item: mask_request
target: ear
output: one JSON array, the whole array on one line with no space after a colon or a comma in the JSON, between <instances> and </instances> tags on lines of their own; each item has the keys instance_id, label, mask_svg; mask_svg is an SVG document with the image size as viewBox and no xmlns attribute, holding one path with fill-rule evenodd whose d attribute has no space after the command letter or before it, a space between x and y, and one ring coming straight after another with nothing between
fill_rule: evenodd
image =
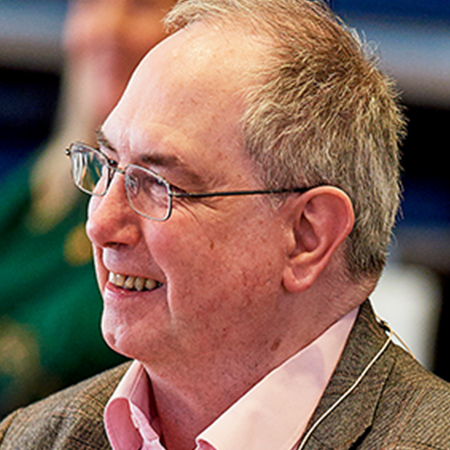
<instances>
[{"instance_id":1,"label":"ear","mask_svg":"<svg viewBox=\"0 0 450 450\"><path fill-rule=\"evenodd\" d=\"M327 266L331 258L341 244L351 232L354 224L354 213L350 198L340 189L329 186L323 186L311 190L296 198L286 207L291 208L290 214L291 221L290 225L291 241L287 263L283 275L283 282L286 289L290 292L302 292L311 287L317 278Z\"/></svg>"}]
</instances>

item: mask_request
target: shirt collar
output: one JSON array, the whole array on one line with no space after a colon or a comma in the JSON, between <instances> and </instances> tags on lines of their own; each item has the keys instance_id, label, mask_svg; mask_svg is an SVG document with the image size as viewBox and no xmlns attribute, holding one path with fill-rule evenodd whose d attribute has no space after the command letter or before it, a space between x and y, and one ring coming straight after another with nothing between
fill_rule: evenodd
<instances>
[{"instance_id":1,"label":"shirt collar","mask_svg":"<svg viewBox=\"0 0 450 450\"><path fill-rule=\"evenodd\" d=\"M144 442L151 443L152 441L156 447L159 440L158 425L155 413L152 406L152 402L153 396L149 379L143 366L139 362L134 361L119 384L106 406L104 415L105 427L108 437L113 449L126 450L137 450L142 448Z\"/></svg>"},{"instance_id":2,"label":"shirt collar","mask_svg":"<svg viewBox=\"0 0 450 450\"><path fill-rule=\"evenodd\" d=\"M289 450L298 442L320 400L339 359L357 315L358 307L337 322L312 343L269 374L242 397L197 438L197 442L205 441L218 450L234 450L238 448L266 450Z\"/></svg>"}]
</instances>

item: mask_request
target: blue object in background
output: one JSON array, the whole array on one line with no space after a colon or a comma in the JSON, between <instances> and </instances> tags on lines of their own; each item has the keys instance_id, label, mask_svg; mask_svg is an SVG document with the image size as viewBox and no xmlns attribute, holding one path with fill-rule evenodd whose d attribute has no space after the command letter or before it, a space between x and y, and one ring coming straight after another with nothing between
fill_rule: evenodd
<instances>
[{"instance_id":1,"label":"blue object in background","mask_svg":"<svg viewBox=\"0 0 450 450\"><path fill-rule=\"evenodd\" d=\"M450 0L357 0L330 0L330 4L333 9L340 14L374 15L381 16L386 16L400 18L414 18L430 20L446 20L450 21Z\"/></svg>"},{"instance_id":2,"label":"blue object in background","mask_svg":"<svg viewBox=\"0 0 450 450\"><path fill-rule=\"evenodd\" d=\"M33 72L17 70L0 70L0 179L28 156L30 152L35 151L48 136L53 122L59 91L59 75L54 74Z\"/></svg>"}]
</instances>

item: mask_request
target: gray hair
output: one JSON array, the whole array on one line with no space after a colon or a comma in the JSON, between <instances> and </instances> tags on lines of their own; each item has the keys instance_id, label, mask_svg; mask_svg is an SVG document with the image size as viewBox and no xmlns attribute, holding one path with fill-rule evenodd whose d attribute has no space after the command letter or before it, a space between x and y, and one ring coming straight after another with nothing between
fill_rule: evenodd
<instances>
[{"instance_id":1,"label":"gray hair","mask_svg":"<svg viewBox=\"0 0 450 450\"><path fill-rule=\"evenodd\" d=\"M179 29L199 21L209 21L249 27L260 36L270 38L272 46L258 71L263 74L263 83L256 83L248 94L247 107L242 119L242 130L246 150L261 170L261 177L269 189L303 186L332 185L341 188L351 198L355 213L355 224L345 247L348 272L356 280L366 276L378 278L385 264L387 250L400 201L399 141L404 131L404 122L392 81L377 69L374 57L366 54L366 49L354 32L347 29L322 1L302 0L180 0L165 22L173 29Z\"/></svg>"}]
</instances>

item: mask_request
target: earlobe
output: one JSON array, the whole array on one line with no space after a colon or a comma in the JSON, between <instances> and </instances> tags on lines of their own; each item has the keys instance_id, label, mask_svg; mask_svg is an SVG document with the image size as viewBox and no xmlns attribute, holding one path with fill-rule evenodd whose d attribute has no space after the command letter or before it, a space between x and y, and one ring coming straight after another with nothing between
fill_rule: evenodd
<instances>
[{"instance_id":1,"label":"earlobe","mask_svg":"<svg viewBox=\"0 0 450 450\"><path fill-rule=\"evenodd\" d=\"M301 196L291 204L294 219L291 224L292 228L292 243L283 276L283 282L286 289L290 292L302 292L310 288L327 266L333 255L352 230L354 222L354 215L351 200L342 190L329 186L323 186L311 190Z\"/></svg>"}]
</instances>

